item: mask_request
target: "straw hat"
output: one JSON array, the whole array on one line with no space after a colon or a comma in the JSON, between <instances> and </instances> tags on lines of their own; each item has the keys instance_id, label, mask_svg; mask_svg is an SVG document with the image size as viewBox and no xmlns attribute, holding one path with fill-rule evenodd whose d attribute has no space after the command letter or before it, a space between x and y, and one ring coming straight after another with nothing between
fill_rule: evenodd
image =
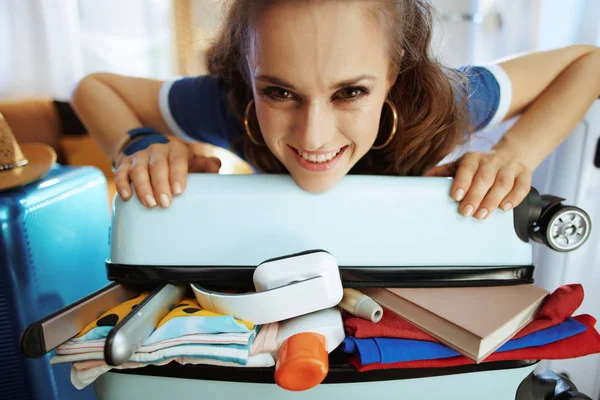
<instances>
[{"instance_id":1,"label":"straw hat","mask_svg":"<svg viewBox=\"0 0 600 400\"><path fill-rule=\"evenodd\" d=\"M30 183L38 179L47 173L56 161L56 154L53 148L47 145L39 143L28 143L19 145L3 115L0 112L0 190L9 189Z\"/></svg>"}]
</instances>

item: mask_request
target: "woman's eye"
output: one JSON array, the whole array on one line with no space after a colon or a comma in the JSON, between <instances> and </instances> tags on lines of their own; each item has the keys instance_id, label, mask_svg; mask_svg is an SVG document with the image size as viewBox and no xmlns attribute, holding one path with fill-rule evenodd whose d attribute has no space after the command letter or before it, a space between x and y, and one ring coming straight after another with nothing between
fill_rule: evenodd
<instances>
[{"instance_id":1,"label":"woman's eye","mask_svg":"<svg viewBox=\"0 0 600 400\"><path fill-rule=\"evenodd\" d=\"M340 98L344 100L354 100L362 96L363 95L368 93L368 92L365 88L357 87L347 87L349 88L340 89L342 90L338 91L335 97Z\"/></svg>"},{"instance_id":2,"label":"woman's eye","mask_svg":"<svg viewBox=\"0 0 600 400\"><path fill-rule=\"evenodd\" d=\"M268 96L277 100L284 100L293 98L293 97L292 93L285 89L281 88L270 87L268 88L263 89L263 93Z\"/></svg>"}]
</instances>

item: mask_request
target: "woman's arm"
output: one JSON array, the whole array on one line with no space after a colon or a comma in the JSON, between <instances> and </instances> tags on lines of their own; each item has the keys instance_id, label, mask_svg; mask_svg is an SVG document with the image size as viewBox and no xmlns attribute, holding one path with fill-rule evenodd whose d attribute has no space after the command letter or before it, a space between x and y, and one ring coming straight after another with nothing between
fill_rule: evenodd
<instances>
[{"instance_id":1,"label":"woman's arm","mask_svg":"<svg viewBox=\"0 0 600 400\"><path fill-rule=\"evenodd\" d=\"M141 202L148 207L160 206L165 207L170 205L174 195L179 195L185 190L188 171L197 172L218 172L221 163L217 158L194 154L186 143L176 140L163 144L155 143L128 156L120 152L129 139L128 131L144 126L153 128L161 133L172 135L161 113L159 106L159 93L162 85L161 81L150 79L131 77L107 73L98 73L87 76L81 81L73 93L71 102L76 112L94 139L115 164L115 185L120 196L126 200L132 196L131 185Z\"/></svg>"},{"instance_id":2,"label":"woman's arm","mask_svg":"<svg viewBox=\"0 0 600 400\"><path fill-rule=\"evenodd\" d=\"M88 130L90 135L113 161L117 160L121 148L128 138L127 132L132 129L149 125L165 135L170 133L160 113L158 98L159 92L162 82L157 80L124 76L110 73L94 73L83 78L77 86L72 95L71 103L77 114Z\"/></svg>"},{"instance_id":3,"label":"woman's arm","mask_svg":"<svg viewBox=\"0 0 600 400\"><path fill-rule=\"evenodd\" d=\"M531 170L535 169L575 128L585 115L590 106L600 95L600 47L580 45L526 55L502 61L498 64L506 71L511 80L513 93L511 105L507 118L521 114L518 120L495 147L495 151L512 153Z\"/></svg>"},{"instance_id":4,"label":"woman's arm","mask_svg":"<svg viewBox=\"0 0 600 400\"><path fill-rule=\"evenodd\" d=\"M455 175L450 195L460 203L459 212L465 216L473 216L483 220L499 207L508 210L520 204L530 190L532 172L574 129L600 94L600 48L582 45L512 57L498 62L511 80L512 92L511 104L506 119L520 115L518 119L489 154L469 153L456 162L432 169L425 175Z\"/></svg>"}]
</instances>

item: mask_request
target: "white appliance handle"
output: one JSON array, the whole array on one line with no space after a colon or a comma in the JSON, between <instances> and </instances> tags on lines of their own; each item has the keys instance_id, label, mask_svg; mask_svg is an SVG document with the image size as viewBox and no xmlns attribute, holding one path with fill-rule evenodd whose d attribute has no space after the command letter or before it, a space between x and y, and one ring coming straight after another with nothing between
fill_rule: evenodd
<instances>
[{"instance_id":1,"label":"white appliance handle","mask_svg":"<svg viewBox=\"0 0 600 400\"><path fill-rule=\"evenodd\" d=\"M331 298L327 295L331 290L331 283L321 276L317 276L303 281L291 283L281 287L260 292L245 294L227 294L209 291L194 284L191 285L201 308L226 315L231 315L238 319L250 322L257 325L261 325L284 320L323 309L336 306L341 299Z\"/></svg>"}]
</instances>

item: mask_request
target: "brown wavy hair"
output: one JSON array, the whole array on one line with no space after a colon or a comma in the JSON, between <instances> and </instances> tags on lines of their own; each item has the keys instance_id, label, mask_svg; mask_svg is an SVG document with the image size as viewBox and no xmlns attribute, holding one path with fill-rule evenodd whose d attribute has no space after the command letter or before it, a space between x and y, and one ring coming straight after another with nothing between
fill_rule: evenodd
<instances>
[{"instance_id":1,"label":"brown wavy hair","mask_svg":"<svg viewBox=\"0 0 600 400\"><path fill-rule=\"evenodd\" d=\"M465 142L470 132L468 116L465 105L467 89L464 77L452 69L443 67L430 53L434 12L427 0L368 0L369 11L388 32L390 61L398 76L389 94L389 98L396 106L399 118L397 132L393 140L382 150L370 150L354 167L349 173L418 176L436 165L457 146ZM220 76L227 87L230 105L242 128L246 106L252 98L249 73L246 60L248 31L255 16L267 7L284 0L228 0L224 23L215 43L208 51L207 66L210 73ZM232 146L239 154L244 154L248 162L261 171L267 173L285 173L285 168L266 146L254 145L244 133ZM383 143L388 137L390 130L390 107L384 106L376 144ZM255 119L250 121L252 132L259 133L258 125Z\"/></svg>"}]
</instances>

